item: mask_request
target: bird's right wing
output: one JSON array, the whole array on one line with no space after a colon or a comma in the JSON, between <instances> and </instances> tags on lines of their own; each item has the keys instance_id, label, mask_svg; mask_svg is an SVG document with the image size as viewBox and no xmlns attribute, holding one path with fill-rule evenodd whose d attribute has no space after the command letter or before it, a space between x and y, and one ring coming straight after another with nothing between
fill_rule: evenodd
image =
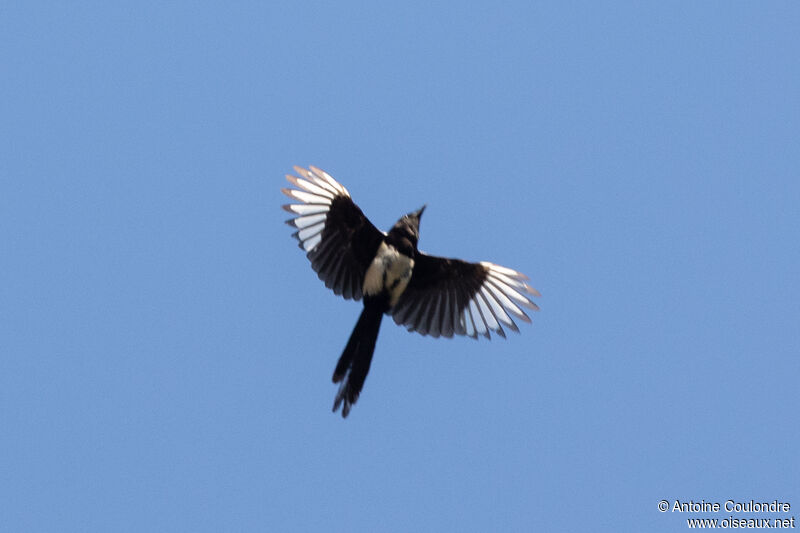
<instances>
[{"instance_id":1,"label":"bird's right wing","mask_svg":"<svg viewBox=\"0 0 800 533\"><path fill-rule=\"evenodd\" d=\"M504 326L514 331L519 330L511 316L526 322L531 320L520 307L538 311L538 306L530 300L530 296L540 296L539 292L527 284L525 275L511 269L487 262L472 263L457 259L442 258L417 252L412 276L406 289L390 312L397 324L406 326L409 331L416 331L423 335L451 337L455 334L476 338L480 334L490 339L490 330L505 338Z\"/></svg>"},{"instance_id":2,"label":"bird's right wing","mask_svg":"<svg viewBox=\"0 0 800 533\"><path fill-rule=\"evenodd\" d=\"M362 296L362 285L365 274L385 235L364 216L362 211L351 199L348 191L327 173L313 166L306 169L295 166L295 170L301 177L289 175L285 178L298 189L282 188L282 192L289 197L302 203L284 205L283 209L297 216L286 222L299 230L292 235L299 240L299 246L305 250L313 268L328 288L347 299L359 300Z\"/></svg>"}]
</instances>

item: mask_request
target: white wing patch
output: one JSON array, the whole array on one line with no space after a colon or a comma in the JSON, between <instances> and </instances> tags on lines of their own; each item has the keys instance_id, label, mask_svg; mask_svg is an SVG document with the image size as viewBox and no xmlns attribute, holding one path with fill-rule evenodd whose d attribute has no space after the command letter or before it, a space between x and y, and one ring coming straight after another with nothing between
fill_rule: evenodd
<instances>
[{"instance_id":1,"label":"white wing patch","mask_svg":"<svg viewBox=\"0 0 800 533\"><path fill-rule=\"evenodd\" d=\"M298 216L286 222L294 226L299 230L292 235L300 241L300 247L309 252L315 248L321 241L321 236L332 201L337 196L351 197L347 189L336 181L328 174L317 167L311 166L307 169L295 165L294 169L301 177L286 175L287 180L298 189L282 188L282 192L290 198L303 203L283 205L285 210Z\"/></svg>"},{"instance_id":2,"label":"white wing patch","mask_svg":"<svg viewBox=\"0 0 800 533\"><path fill-rule=\"evenodd\" d=\"M530 319L520 306L536 311L540 310L528 295L539 297L540 293L525 282L528 278L523 274L508 268L487 262L480 262L487 272L486 279L459 316L459 332L476 339L479 334L489 339L491 330L502 337L506 336L503 326L513 331L519 331L514 318L530 323Z\"/></svg>"}]
</instances>

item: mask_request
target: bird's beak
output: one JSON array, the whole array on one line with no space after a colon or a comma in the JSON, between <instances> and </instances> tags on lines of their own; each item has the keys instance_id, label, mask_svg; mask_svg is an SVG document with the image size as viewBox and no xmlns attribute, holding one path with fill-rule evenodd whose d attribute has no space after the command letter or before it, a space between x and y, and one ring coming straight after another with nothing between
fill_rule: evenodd
<instances>
[{"instance_id":1,"label":"bird's beak","mask_svg":"<svg viewBox=\"0 0 800 533\"><path fill-rule=\"evenodd\" d=\"M423 213L426 208L427 204L425 204L418 210L413 214L415 214L417 218L421 218L421 217Z\"/></svg>"}]
</instances>

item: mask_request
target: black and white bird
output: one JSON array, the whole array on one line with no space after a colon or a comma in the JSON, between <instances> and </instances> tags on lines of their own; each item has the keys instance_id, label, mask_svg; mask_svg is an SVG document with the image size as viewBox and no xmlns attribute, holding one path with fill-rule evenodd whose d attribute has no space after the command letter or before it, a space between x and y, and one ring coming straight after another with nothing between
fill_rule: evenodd
<instances>
[{"instance_id":1,"label":"black and white bird","mask_svg":"<svg viewBox=\"0 0 800 533\"><path fill-rule=\"evenodd\" d=\"M286 222L298 229L293 234L311 262L311 266L328 288L347 299L363 300L364 307L333 373L333 382L340 384L333 406L334 413L342 404L342 416L346 417L358 398L368 373L383 315L390 314L396 323L424 335L451 337L455 335L490 338L490 330L505 338L504 328L519 332L514 319L531 322L523 309L539 310L529 297L541 295L526 283L527 277L517 271L488 262L475 263L429 255L418 250L420 220L425 206L400 218L388 233L378 230L351 199L349 192L327 173L313 166L306 169L294 166L299 176L287 175L287 180L297 188L283 188L282 192L298 203L283 205L284 209L295 216Z\"/></svg>"}]
</instances>

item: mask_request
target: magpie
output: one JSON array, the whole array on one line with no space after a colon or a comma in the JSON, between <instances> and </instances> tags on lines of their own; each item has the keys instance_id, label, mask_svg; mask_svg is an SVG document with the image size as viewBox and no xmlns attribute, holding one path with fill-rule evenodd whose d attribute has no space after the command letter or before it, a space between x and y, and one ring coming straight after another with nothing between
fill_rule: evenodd
<instances>
[{"instance_id":1,"label":"magpie","mask_svg":"<svg viewBox=\"0 0 800 533\"><path fill-rule=\"evenodd\" d=\"M449 337L463 335L477 339L479 335L490 338L490 330L505 338L504 326L510 330L519 331L512 317L530 323L530 319L522 309L539 310L531 298L541 294L526 283L527 276L511 269L488 262L474 263L424 254L418 248L420 222L425 206L401 217L388 233L378 230L352 200L347 189L319 168L312 166L307 169L295 166L296 176L287 174L286 179L297 188L281 188L282 192L297 203L281 206L295 216L285 222L298 229L293 234L311 262L311 266L328 288L347 299L363 300L363 309L334 370L332 382L340 384L332 407L334 413L342 406L342 416L346 417L358 399L370 367L383 315L390 315L397 324L424 335Z\"/></svg>"}]
</instances>

